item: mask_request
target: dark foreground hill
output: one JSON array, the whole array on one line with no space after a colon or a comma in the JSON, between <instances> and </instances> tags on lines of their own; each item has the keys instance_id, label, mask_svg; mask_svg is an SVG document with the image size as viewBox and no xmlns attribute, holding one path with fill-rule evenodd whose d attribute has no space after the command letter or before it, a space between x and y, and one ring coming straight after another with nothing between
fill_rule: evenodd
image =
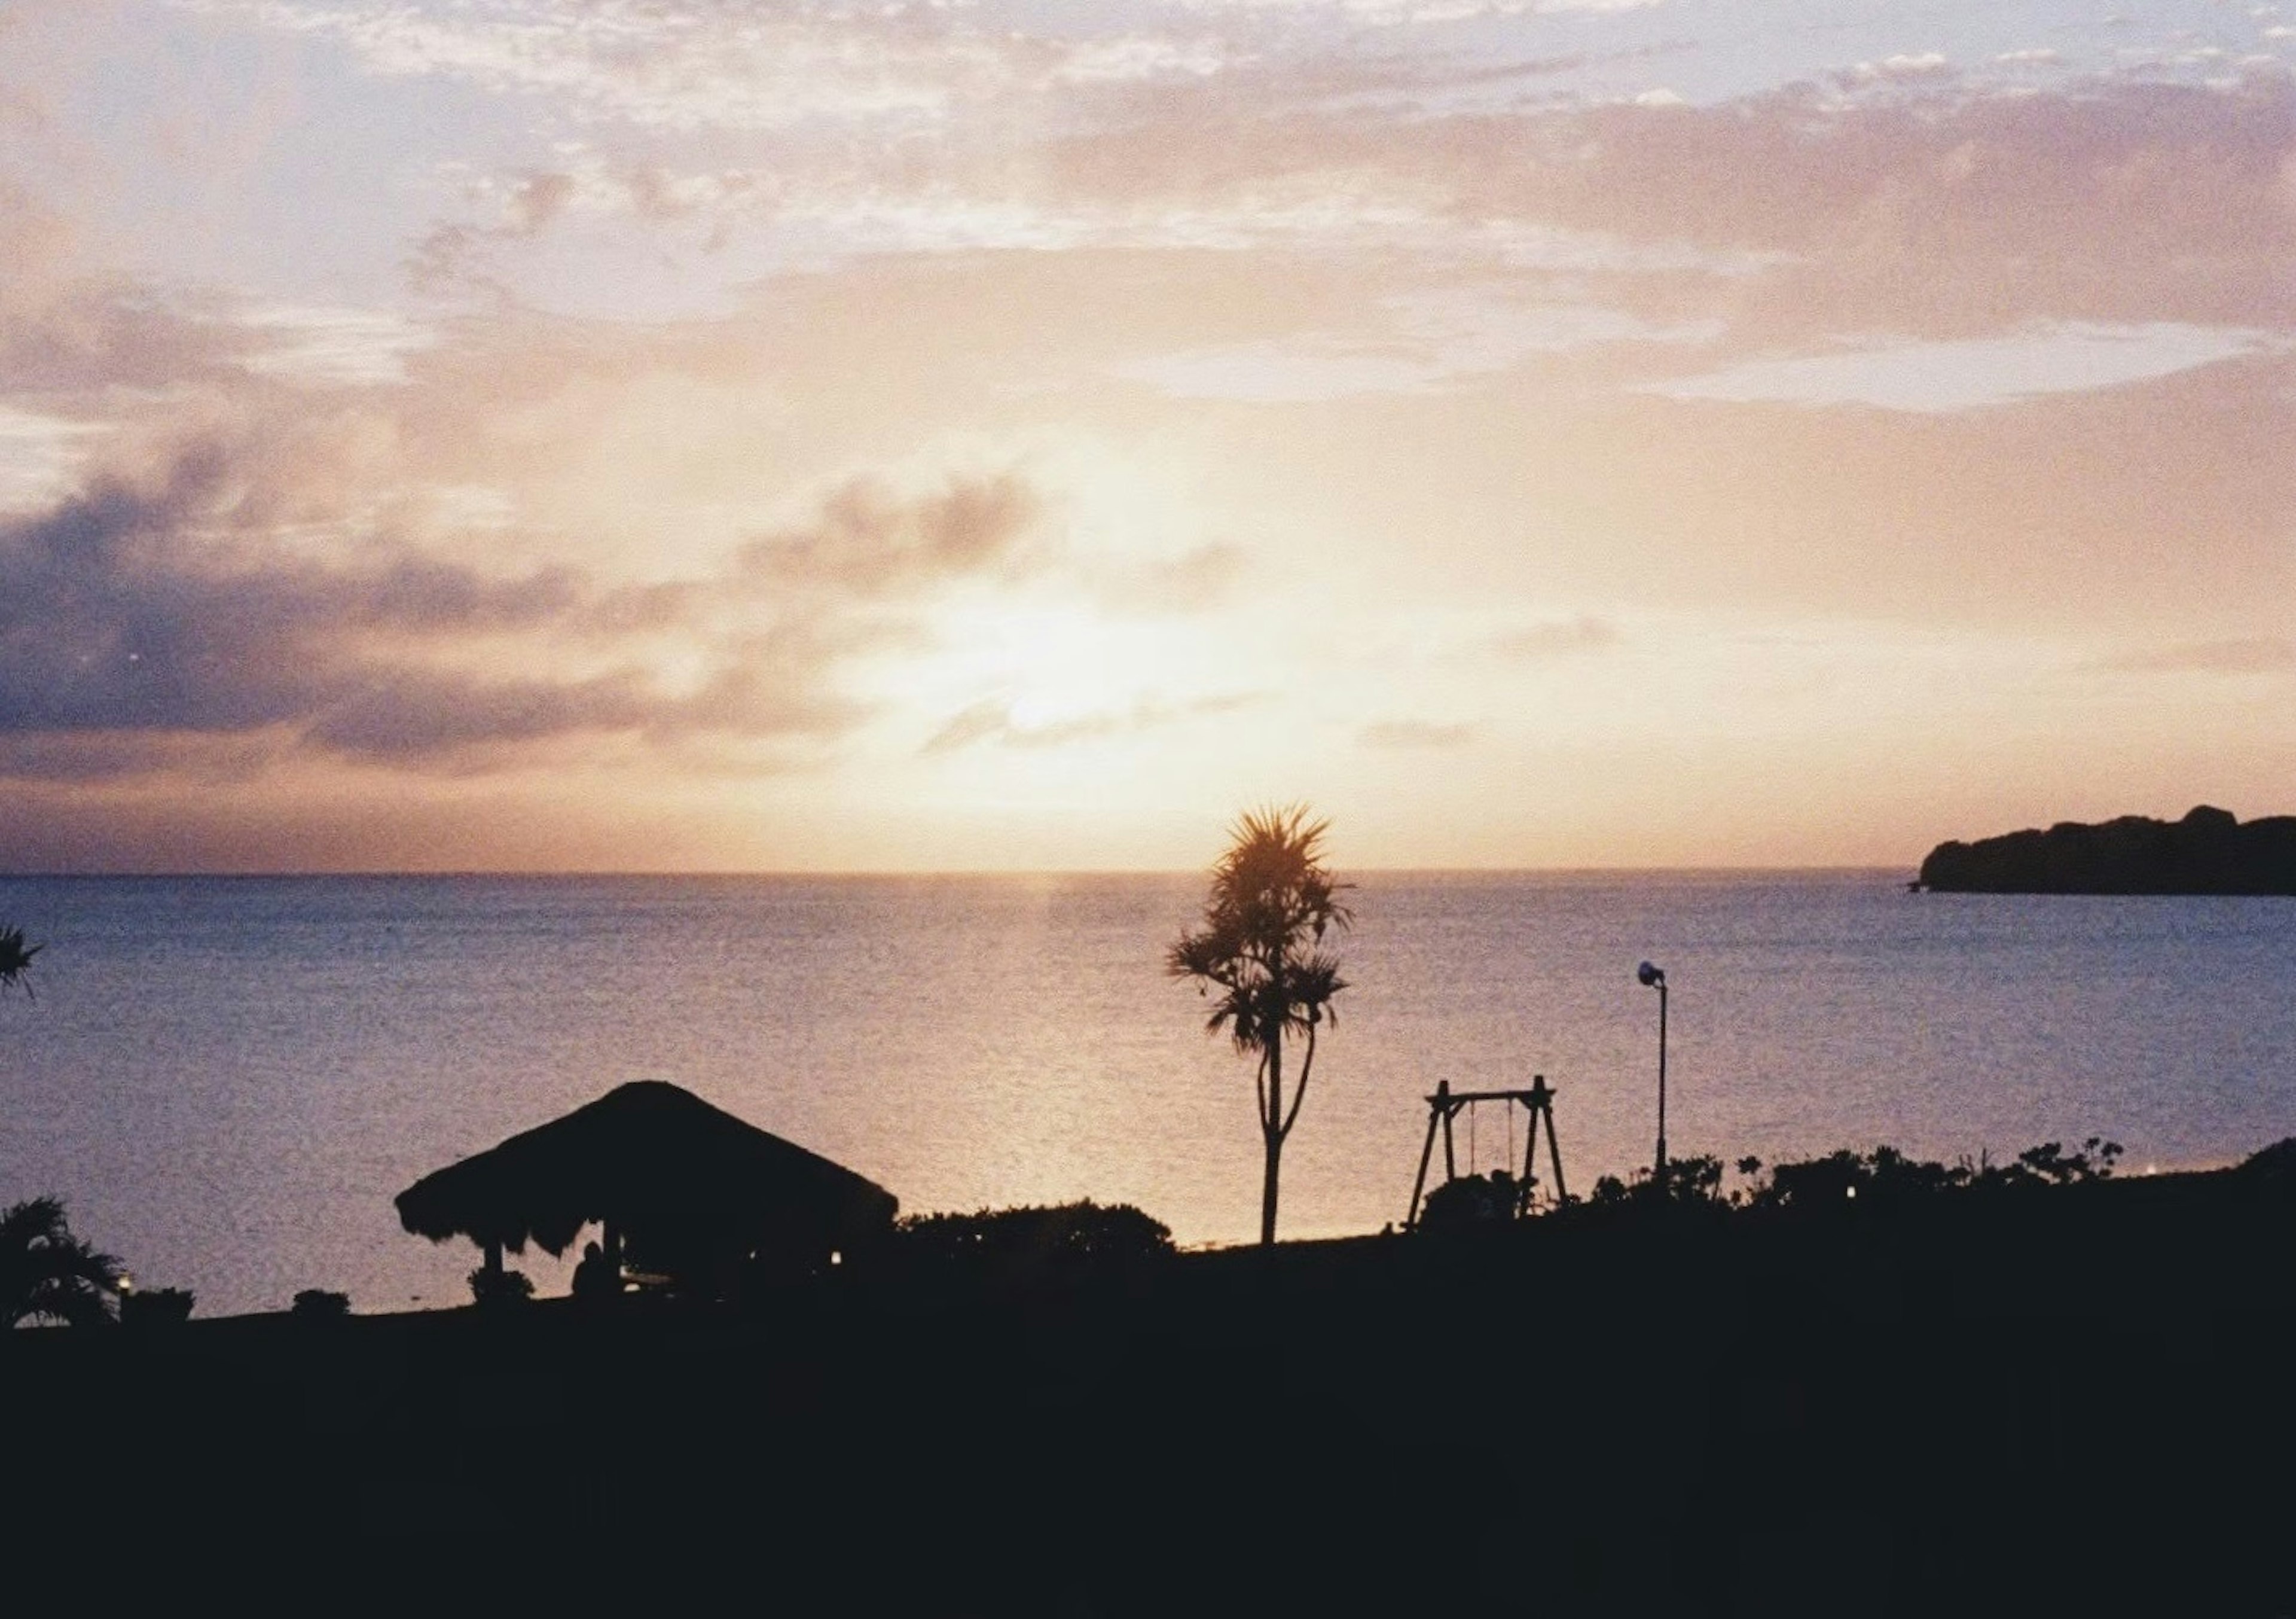
<instances>
[{"instance_id":1,"label":"dark foreground hill","mask_svg":"<svg viewBox=\"0 0 2296 1619\"><path fill-rule=\"evenodd\" d=\"M2296 1597L2286 1532L2296 1517L2296 1195L2290 1174L2252 1170L1794 1211L1623 1210L1478 1230L1194 1255L1031 1287L832 1276L752 1310L565 1304L324 1321L258 1316L146 1329L20 1332L0 1346L10 1455L0 1511L19 1555L116 1594L141 1584L331 1610L504 1607L896 1615L2288 1613Z\"/></svg>"},{"instance_id":2,"label":"dark foreground hill","mask_svg":"<svg viewBox=\"0 0 2296 1619\"><path fill-rule=\"evenodd\" d=\"M2269 817L2242 824L2228 811L2200 805L2175 823L2128 816L2098 824L2061 823L2045 831L2029 829L1970 842L1947 842L1932 851L1920 866L1919 885L1936 892L2122 894L2296 895L2296 817Z\"/></svg>"}]
</instances>

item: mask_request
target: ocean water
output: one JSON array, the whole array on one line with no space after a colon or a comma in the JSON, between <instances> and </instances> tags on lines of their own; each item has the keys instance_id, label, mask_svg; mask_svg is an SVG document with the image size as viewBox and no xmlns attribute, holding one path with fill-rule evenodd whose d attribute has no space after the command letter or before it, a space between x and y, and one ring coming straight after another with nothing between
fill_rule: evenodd
<instances>
[{"instance_id":1,"label":"ocean water","mask_svg":"<svg viewBox=\"0 0 2296 1619\"><path fill-rule=\"evenodd\" d=\"M32 972L38 999L0 999L0 1204L45 1192L66 1197L75 1228L126 1260L142 1285L192 1287L202 1315L283 1307L300 1287L347 1290L361 1311L458 1304L475 1252L402 1233L390 1198L421 1175L637 1077L666 1079L881 1181L913 1212L1091 1197L1142 1205L1189 1243L1248 1240L1256 1231L1260 1168L1249 1063L1202 1031L1203 1002L1160 972L1162 949L1194 919L1202 878L1175 876L0 878L0 915L49 947ZM1434 1083L1490 1089L1549 1079L1570 1190L1649 1162L1654 1133L1658 998L1633 977L1645 956L1669 971L1669 1145L1676 1154L1786 1155L1884 1141L1946 1159L2103 1133L2126 1144L2125 1172L2224 1163L2296 1131L2296 900L1909 896L1894 871L1776 874L1367 874L1341 950L1349 980L1283 1164L1282 1230L1298 1236L1368 1231L1404 1216ZM1498 1163L1517 1128L1487 1107L1459 1138L1481 1169ZM531 1254L524 1264L545 1292L563 1287L568 1267Z\"/></svg>"}]
</instances>

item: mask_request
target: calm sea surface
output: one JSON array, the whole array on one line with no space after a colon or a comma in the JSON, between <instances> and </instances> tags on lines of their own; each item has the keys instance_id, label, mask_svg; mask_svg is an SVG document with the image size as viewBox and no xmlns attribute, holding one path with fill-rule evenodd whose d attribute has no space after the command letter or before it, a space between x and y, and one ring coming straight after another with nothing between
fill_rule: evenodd
<instances>
[{"instance_id":1,"label":"calm sea surface","mask_svg":"<svg viewBox=\"0 0 2296 1619\"><path fill-rule=\"evenodd\" d=\"M1022 878L0 878L0 915L49 945L34 969L39 999L0 1000L0 1204L49 1191L66 1197L76 1229L123 1257L143 1284L193 1288L201 1315L282 1307L303 1286L345 1289L363 1311L462 1303L473 1250L404 1235L390 1200L420 1175L638 1077L665 1078L871 1176L918 1212L1088 1197L1139 1204L1190 1242L1247 1239L1256 1229L1259 1168L1249 1064L1201 1029L1201 1002L1160 974L1161 949L1194 917L1199 875ZM1669 1144L1676 1152L1773 1156L1883 1141L1944 1158L2104 1132L2127 1144L2130 1168L2222 1163L2296 1131L2296 900L1908 896L1895 872L1742 875L1373 875L1361 880L1341 1009L1285 1161L1282 1228L1292 1236L1371 1230L1404 1214L1433 1083L1495 1088L1549 1077L1571 1189L1648 1161L1654 1123L1657 999L1632 974L1645 956L1669 973ZM1480 1168L1497 1163L1508 1127L1487 1108L1473 1129ZM545 1291L563 1286L565 1266L529 1256Z\"/></svg>"}]
</instances>

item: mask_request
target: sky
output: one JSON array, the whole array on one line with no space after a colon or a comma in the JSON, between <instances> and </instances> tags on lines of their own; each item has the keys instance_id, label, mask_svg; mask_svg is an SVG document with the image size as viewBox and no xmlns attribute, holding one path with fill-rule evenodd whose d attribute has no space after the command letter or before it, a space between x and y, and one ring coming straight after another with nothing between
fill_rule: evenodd
<instances>
[{"instance_id":1,"label":"sky","mask_svg":"<svg viewBox=\"0 0 2296 1619\"><path fill-rule=\"evenodd\" d=\"M1662 0L0 0L0 870L1200 868L1242 809L1303 801L1328 818L1341 867L1903 866L1944 838L2215 802L2245 818L2296 809L2296 4Z\"/></svg>"}]
</instances>

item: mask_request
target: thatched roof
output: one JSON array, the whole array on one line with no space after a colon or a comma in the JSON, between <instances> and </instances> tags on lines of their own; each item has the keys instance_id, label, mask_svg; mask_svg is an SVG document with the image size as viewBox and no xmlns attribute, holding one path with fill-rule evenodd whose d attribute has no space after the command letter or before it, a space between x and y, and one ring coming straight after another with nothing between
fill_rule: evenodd
<instances>
[{"instance_id":1,"label":"thatched roof","mask_svg":"<svg viewBox=\"0 0 2296 1619\"><path fill-rule=\"evenodd\" d=\"M594 1102L424 1177L395 1199L405 1229L439 1242L458 1235L519 1252L531 1240L554 1255L564 1253L586 1223L601 1220L632 1236L707 1234L713 1244L841 1246L889 1225L898 1207L893 1195L851 1171L734 1117L668 1082L638 1081L621 1085Z\"/></svg>"}]
</instances>

